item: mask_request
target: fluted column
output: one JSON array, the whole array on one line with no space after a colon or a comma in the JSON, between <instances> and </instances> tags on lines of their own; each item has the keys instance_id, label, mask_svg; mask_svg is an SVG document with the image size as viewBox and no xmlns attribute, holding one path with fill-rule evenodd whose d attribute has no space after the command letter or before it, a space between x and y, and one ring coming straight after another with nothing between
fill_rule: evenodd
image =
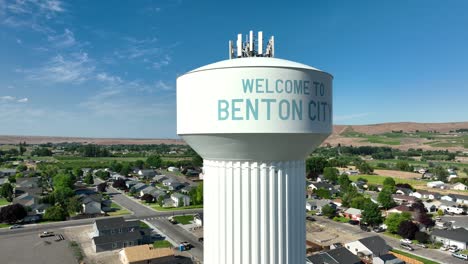
<instances>
[{"instance_id":1,"label":"fluted column","mask_svg":"<svg viewBox=\"0 0 468 264\"><path fill-rule=\"evenodd\" d=\"M305 165L303 160L274 162L262 161L236 161L204 160L204 167L205 172L204 179L204 244L204 263L209 264L227 263L232 264L296 264L305 262L305 201L304 197L305 183Z\"/></svg>"}]
</instances>

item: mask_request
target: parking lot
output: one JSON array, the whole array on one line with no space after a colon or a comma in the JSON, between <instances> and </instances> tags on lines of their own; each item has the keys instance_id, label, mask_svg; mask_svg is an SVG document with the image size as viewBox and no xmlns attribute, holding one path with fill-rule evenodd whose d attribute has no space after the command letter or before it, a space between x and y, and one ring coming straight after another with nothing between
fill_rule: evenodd
<instances>
[{"instance_id":1,"label":"parking lot","mask_svg":"<svg viewBox=\"0 0 468 264\"><path fill-rule=\"evenodd\" d=\"M52 264L77 263L77 262L70 248L68 239L63 240L56 242L54 236L43 238L38 237L39 232L31 231L32 232L16 233L11 233L2 234L2 238L0 241L0 249L1 263L16 264L32 263L39 264ZM56 230L49 230L52 231L57 231L54 233L61 233Z\"/></svg>"}]
</instances>

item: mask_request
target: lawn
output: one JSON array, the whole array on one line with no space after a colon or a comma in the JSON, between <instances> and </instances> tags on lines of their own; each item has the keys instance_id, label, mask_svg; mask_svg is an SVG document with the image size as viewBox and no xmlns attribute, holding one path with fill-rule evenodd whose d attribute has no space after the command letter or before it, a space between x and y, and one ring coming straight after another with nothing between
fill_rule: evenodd
<instances>
[{"instance_id":1,"label":"lawn","mask_svg":"<svg viewBox=\"0 0 468 264\"><path fill-rule=\"evenodd\" d=\"M142 201L140 202L148 206L157 211L180 211L188 209L192 209L203 208L203 205L194 205L182 207L162 207L158 205L160 204L154 203L146 203Z\"/></svg>"},{"instance_id":2,"label":"lawn","mask_svg":"<svg viewBox=\"0 0 468 264\"><path fill-rule=\"evenodd\" d=\"M0 224L0 228L6 228L11 226L11 224L1 223Z\"/></svg>"},{"instance_id":3,"label":"lawn","mask_svg":"<svg viewBox=\"0 0 468 264\"><path fill-rule=\"evenodd\" d=\"M145 222L141 221L139 223L140 228L145 229L149 229L150 227Z\"/></svg>"},{"instance_id":4,"label":"lawn","mask_svg":"<svg viewBox=\"0 0 468 264\"><path fill-rule=\"evenodd\" d=\"M170 248L174 246L169 242L170 241L165 240L158 240L153 243L153 247L156 248Z\"/></svg>"},{"instance_id":5,"label":"lawn","mask_svg":"<svg viewBox=\"0 0 468 264\"><path fill-rule=\"evenodd\" d=\"M5 199L6 198L1 197L0 200L0 206L7 205L11 203L9 202Z\"/></svg>"},{"instance_id":6,"label":"lawn","mask_svg":"<svg viewBox=\"0 0 468 264\"><path fill-rule=\"evenodd\" d=\"M339 216L335 217L334 216L333 221L335 221L343 223L347 223L351 220L349 218L343 217L337 217Z\"/></svg>"},{"instance_id":7,"label":"lawn","mask_svg":"<svg viewBox=\"0 0 468 264\"><path fill-rule=\"evenodd\" d=\"M390 177L394 179L396 183L407 183L413 186L422 185L426 184L425 183L424 181L421 181L410 179L397 178L389 176L371 175L352 175L348 178L352 181L357 181L358 178L364 178L368 180L368 184L378 185L382 185L386 177Z\"/></svg>"},{"instance_id":8,"label":"lawn","mask_svg":"<svg viewBox=\"0 0 468 264\"><path fill-rule=\"evenodd\" d=\"M409 257L415 259L424 263L425 264L440 264L440 263L429 260L406 252L395 249L393 249L390 251Z\"/></svg>"},{"instance_id":9,"label":"lawn","mask_svg":"<svg viewBox=\"0 0 468 264\"><path fill-rule=\"evenodd\" d=\"M194 218L193 215L184 215L182 216L174 216L173 219L177 221L179 223L184 224L182 225L191 224L191 220L192 222Z\"/></svg>"},{"instance_id":10,"label":"lawn","mask_svg":"<svg viewBox=\"0 0 468 264\"><path fill-rule=\"evenodd\" d=\"M115 208L116 210L117 211L109 212L108 215L111 216L118 216L131 214L132 213L128 210L113 202L112 203L111 208Z\"/></svg>"}]
</instances>

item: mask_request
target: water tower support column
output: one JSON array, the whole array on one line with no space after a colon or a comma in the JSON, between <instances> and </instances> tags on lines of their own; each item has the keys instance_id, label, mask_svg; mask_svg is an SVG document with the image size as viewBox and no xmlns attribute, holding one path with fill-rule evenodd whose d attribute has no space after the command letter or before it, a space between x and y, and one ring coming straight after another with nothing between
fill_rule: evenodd
<instances>
[{"instance_id":1,"label":"water tower support column","mask_svg":"<svg viewBox=\"0 0 468 264\"><path fill-rule=\"evenodd\" d=\"M275 162L261 161L240 161L204 160L204 227L204 263L209 264L225 263L230 264L296 264L305 262L305 162L301 160Z\"/></svg>"}]
</instances>

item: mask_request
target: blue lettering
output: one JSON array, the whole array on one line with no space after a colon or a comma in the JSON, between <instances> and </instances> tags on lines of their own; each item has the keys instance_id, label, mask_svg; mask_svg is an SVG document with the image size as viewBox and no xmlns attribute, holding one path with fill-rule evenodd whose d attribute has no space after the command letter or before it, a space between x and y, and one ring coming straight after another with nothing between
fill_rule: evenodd
<instances>
[{"instance_id":1,"label":"blue lettering","mask_svg":"<svg viewBox=\"0 0 468 264\"><path fill-rule=\"evenodd\" d=\"M245 100L241 99L232 99L232 120L243 120L243 117L240 117L236 116L236 112L240 112L241 108L240 107L236 107L236 103L241 103Z\"/></svg>"},{"instance_id":2,"label":"blue lettering","mask_svg":"<svg viewBox=\"0 0 468 264\"><path fill-rule=\"evenodd\" d=\"M221 120L226 120L229 118L229 114L228 110L229 104L227 100L218 100L218 120L223 121Z\"/></svg>"},{"instance_id":3,"label":"blue lettering","mask_svg":"<svg viewBox=\"0 0 468 264\"><path fill-rule=\"evenodd\" d=\"M266 93L274 93L274 90L269 90L268 79L265 79L266 85Z\"/></svg>"},{"instance_id":4,"label":"blue lettering","mask_svg":"<svg viewBox=\"0 0 468 264\"><path fill-rule=\"evenodd\" d=\"M258 89L261 88L264 86L260 83L265 80L263 79L256 79L256 92L259 93L264 93L264 91Z\"/></svg>"},{"instance_id":5,"label":"blue lettering","mask_svg":"<svg viewBox=\"0 0 468 264\"><path fill-rule=\"evenodd\" d=\"M309 95L309 85L310 81L304 81L304 93L305 95Z\"/></svg>"},{"instance_id":6,"label":"blue lettering","mask_svg":"<svg viewBox=\"0 0 468 264\"><path fill-rule=\"evenodd\" d=\"M302 109L303 111L302 104L302 100L299 100L299 105L296 100L293 99L292 102L292 119L295 120L296 120L296 115L298 118L298 120L302 120Z\"/></svg>"},{"instance_id":7,"label":"blue lettering","mask_svg":"<svg viewBox=\"0 0 468 264\"><path fill-rule=\"evenodd\" d=\"M242 79L242 81L244 93L250 92L251 94L253 91L253 84L254 80L252 79Z\"/></svg>"},{"instance_id":8,"label":"blue lettering","mask_svg":"<svg viewBox=\"0 0 468 264\"><path fill-rule=\"evenodd\" d=\"M279 103L279 116L281 120L285 120L289 119L290 115L290 105L289 101L282 99ZM284 114L282 113L287 112ZM287 111L284 111L285 110Z\"/></svg>"},{"instance_id":9,"label":"blue lettering","mask_svg":"<svg viewBox=\"0 0 468 264\"><path fill-rule=\"evenodd\" d=\"M267 107L267 120L270 120L271 118L271 103L276 102L276 99L261 99L261 102L265 102Z\"/></svg>"},{"instance_id":10,"label":"blue lettering","mask_svg":"<svg viewBox=\"0 0 468 264\"><path fill-rule=\"evenodd\" d=\"M317 115L313 114L313 108L317 108L315 107L318 105L314 102L316 101L311 100L309 103L308 109L309 119L313 121L314 121L316 120L316 116ZM313 104L313 107L312 106Z\"/></svg>"},{"instance_id":11,"label":"blue lettering","mask_svg":"<svg viewBox=\"0 0 468 264\"><path fill-rule=\"evenodd\" d=\"M258 99L255 99L255 106L253 106L251 99L246 99L247 111L246 120L250 120L250 116L252 113L254 120L258 120Z\"/></svg>"},{"instance_id":12,"label":"blue lettering","mask_svg":"<svg viewBox=\"0 0 468 264\"><path fill-rule=\"evenodd\" d=\"M285 89L286 93L292 93L293 89L293 84L291 80L286 80L285 83Z\"/></svg>"},{"instance_id":13,"label":"blue lettering","mask_svg":"<svg viewBox=\"0 0 468 264\"><path fill-rule=\"evenodd\" d=\"M279 79L277 80L276 81L276 93L281 93L285 90L281 89L280 90L279 83L280 81L282 85L283 84L283 80Z\"/></svg>"},{"instance_id":14,"label":"blue lettering","mask_svg":"<svg viewBox=\"0 0 468 264\"><path fill-rule=\"evenodd\" d=\"M294 93L297 94L302 94L303 92L303 87L302 80L294 80Z\"/></svg>"}]
</instances>

